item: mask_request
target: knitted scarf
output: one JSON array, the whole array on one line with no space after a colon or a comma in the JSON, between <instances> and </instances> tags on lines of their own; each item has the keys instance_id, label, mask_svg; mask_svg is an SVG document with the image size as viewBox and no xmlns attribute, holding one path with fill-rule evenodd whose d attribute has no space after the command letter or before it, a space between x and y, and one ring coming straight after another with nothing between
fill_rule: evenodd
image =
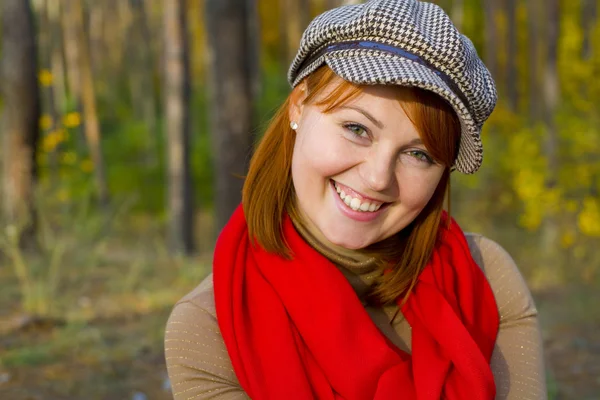
<instances>
[{"instance_id":1,"label":"knitted scarf","mask_svg":"<svg viewBox=\"0 0 600 400\"><path fill-rule=\"evenodd\" d=\"M490 400L495 398L495 384L489 363L498 331L499 317L494 297L486 278L471 256L464 234L454 220L440 228L440 239L429 263L420 275L415 288L401 309L412 330L412 354L405 353L393 345L375 326L351 286L336 266L306 243L296 231L290 218L285 217L282 233L293 254L293 259L288 260L264 250L249 238L243 210L240 205L221 233L216 246L214 261L214 289L218 323L235 372L243 389L254 400L283 400L332 399L360 400L415 399L421 400L454 399Z\"/></svg>"}]
</instances>

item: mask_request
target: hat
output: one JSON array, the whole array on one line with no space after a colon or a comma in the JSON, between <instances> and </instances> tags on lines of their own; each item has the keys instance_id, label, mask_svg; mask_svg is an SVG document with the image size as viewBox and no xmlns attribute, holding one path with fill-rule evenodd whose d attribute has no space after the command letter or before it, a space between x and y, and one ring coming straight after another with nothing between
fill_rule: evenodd
<instances>
[{"instance_id":1,"label":"hat","mask_svg":"<svg viewBox=\"0 0 600 400\"><path fill-rule=\"evenodd\" d=\"M495 84L488 70L478 56L472 42L458 31L444 11L438 5L414 0L370 0L363 4L343 6L326 12L315 18L304 32L298 52L290 68L288 75L289 83L294 87L323 64L327 64L336 74L345 80L357 84L389 84L417 87L434 92L450 103L460 120L462 130L459 151L453 167L467 175L476 172L481 165L483 152L480 136L482 126L494 109L497 98Z\"/></svg>"}]
</instances>

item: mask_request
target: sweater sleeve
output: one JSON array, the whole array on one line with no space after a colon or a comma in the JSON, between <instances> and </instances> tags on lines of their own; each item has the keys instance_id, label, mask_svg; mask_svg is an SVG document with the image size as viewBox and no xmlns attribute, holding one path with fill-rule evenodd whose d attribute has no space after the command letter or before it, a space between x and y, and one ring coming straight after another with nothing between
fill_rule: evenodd
<instances>
[{"instance_id":1,"label":"sweater sleeve","mask_svg":"<svg viewBox=\"0 0 600 400\"><path fill-rule=\"evenodd\" d=\"M198 400L210 399L225 400L240 400L248 398L239 384L235 375L214 314L193 300L183 300L175 306L167 323L165 338L165 353L168 372L175 400L193 399Z\"/></svg>"},{"instance_id":2,"label":"sweater sleeve","mask_svg":"<svg viewBox=\"0 0 600 400\"><path fill-rule=\"evenodd\" d=\"M496 400L547 400L547 394L542 342L537 313L531 294L515 263L508 253L499 245L493 241L482 236L475 236L474 258L479 259L491 286L495 296L500 315L500 326L495 348L492 356L491 365L495 377L497 388Z\"/></svg>"}]
</instances>

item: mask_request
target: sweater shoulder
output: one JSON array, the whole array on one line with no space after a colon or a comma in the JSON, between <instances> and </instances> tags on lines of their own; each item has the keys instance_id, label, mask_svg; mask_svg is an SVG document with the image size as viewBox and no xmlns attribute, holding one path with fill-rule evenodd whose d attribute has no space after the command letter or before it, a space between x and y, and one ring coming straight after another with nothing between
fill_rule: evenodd
<instances>
[{"instance_id":1,"label":"sweater shoulder","mask_svg":"<svg viewBox=\"0 0 600 400\"><path fill-rule=\"evenodd\" d=\"M530 291L523 276L511 255L498 243L480 234L472 233L466 233L466 237L472 257L482 270L486 277L493 291L500 314L501 325L512 323L538 314Z\"/></svg>"},{"instance_id":2,"label":"sweater shoulder","mask_svg":"<svg viewBox=\"0 0 600 400\"><path fill-rule=\"evenodd\" d=\"M215 318L216 318L216 311L214 293L213 275L211 272L207 277L202 280L200 284L178 301L176 306L180 304L186 303L194 305Z\"/></svg>"}]
</instances>

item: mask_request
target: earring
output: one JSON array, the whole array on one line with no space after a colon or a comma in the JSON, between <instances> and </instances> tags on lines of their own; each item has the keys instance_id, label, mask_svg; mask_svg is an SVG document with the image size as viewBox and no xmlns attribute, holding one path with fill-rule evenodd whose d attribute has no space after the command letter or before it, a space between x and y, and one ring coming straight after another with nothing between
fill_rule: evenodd
<instances>
[{"instance_id":1,"label":"earring","mask_svg":"<svg viewBox=\"0 0 600 400\"><path fill-rule=\"evenodd\" d=\"M293 130L297 130L299 126L298 125L295 121L292 121L290 124L291 129Z\"/></svg>"}]
</instances>

